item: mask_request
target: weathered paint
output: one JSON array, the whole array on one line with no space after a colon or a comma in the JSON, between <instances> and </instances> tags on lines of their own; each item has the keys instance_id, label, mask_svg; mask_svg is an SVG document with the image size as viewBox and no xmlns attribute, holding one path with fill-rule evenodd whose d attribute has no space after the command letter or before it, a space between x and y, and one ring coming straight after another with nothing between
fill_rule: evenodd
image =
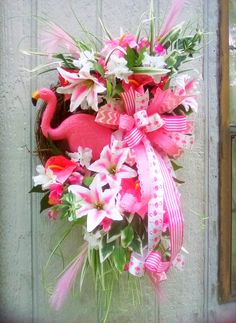
<instances>
[{"instance_id":1,"label":"weathered paint","mask_svg":"<svg viewBox=\"0 0 236 323\"><path fill-rule=\"evenodd\" d=\"M37 39L38 31L41 27L39 22L34 16L47 16L61 25L70 32L80 31L69 5L71 3L81 21L91 31L101 37L101 29L96 17L101 16L110 28L112 33L117 33L121 25L125 31L135 31L138 19L147 6L147 1L83 0L77 1L47 0L1 0L0 5L0 24L1 28L0 39L0 104L1 108L0 121L0 191L1 213L0 293L1 297L0 305L1 321L10 322L72 322L91 323L97 321L93 291L91 283L88 278L83 298L70 297L64 308L64 312L55 313L48 307L48 296L43 287L41 272L56 239L56 232L65 230L61 224L49 223L44 215L39 215L39 199L28 194L31 184L31 178L37 161L27 150L33 150L34 145L33 134L34 112L30 102L31 92L37 87L49 85L54 77L43 76L36 79L20 71L22 67L33 68L37 63L37 59L24 56L19 52L20 48L37 47ZM206 1L196 0L183 12L180 18L197 23L210 33L206 40L203 56L196 60L196 66L202 70L204 79L199 113L196 119L196 143L192 151L186 153L181 160L184 170L178 174L186 183L180 188L185 212L185 247L190 253L184 273L172 272L163 290L163 297L159 304L148 282L144 281L144 308L135 314L130 308L131 300L117 295L109 322L187 323L192 322L225 322L226 318L236 318L235 303L220 306L217 301L218 263L218 147L219 142L218 131L219 112L218 97L218 15L219 9L217 0ZM155 1L156 16L160 18L165 11L167 0ZM79 237L78 233L74 232L74 240L64 247L76 254ZM58 273L62 264L60 256L52 269ZM202 217L208 217L203 226Z\"/></svg>"}]
</instances>

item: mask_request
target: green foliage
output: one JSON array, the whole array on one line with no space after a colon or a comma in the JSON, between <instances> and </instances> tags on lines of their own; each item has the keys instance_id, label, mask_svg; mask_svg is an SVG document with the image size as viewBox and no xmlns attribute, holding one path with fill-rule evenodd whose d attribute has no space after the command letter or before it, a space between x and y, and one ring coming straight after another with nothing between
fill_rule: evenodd
<instances>
[{"instance_id":1,"label":"green foliage","mask_svg":"<svg viewBox=\"0 0 236 323\"><path fill-rule=\"evenodd\" d=\"M104 76L104 71L102 66L98 63L97 62L93 62L93 66L94 70L98 72L103 78Z\"/></svg>"},{"instance_id":2,"label":"green foliage","mask_svg":"<svg viewBox=\"0 0 236 323\"><path fill-rule=\"evenodd\" d=\"M123 272L124 268L124 264L125 265L127 261L127 257L125 249L120 246L117 246L113 252L112 257L114 264L116 268L119 272Z\"/></svg>"},{"instance_id":3,"label":"green foliage","mask_svg":"<svg viewBox=\"0 0 236 323\"><path fill-rule=\"evenodd\" d=\"M64 157L65 153L63 152L57 147L52 139L48 138L47 141L47 148L45 150L50 152L53 156L63 155Z\"/></svg>"},{"instance_id":4,"label":"green foliage","mask_svg":"<svg viewBox=\"0 0 236 323\"><path fill-rule=\"evenodd\" d=\"M121 232L121 244L123 248L127 248L131 243L132 242L134 237L134 233L133 229L131 225L129 225L125 227Z\"/></svg>"},{"instance_id":5,"label":"green foliage","mask_svg":"<svg viewBox=\"0 0 236 323\"><path fill-rule=\"evenodd\" d=\"M108 98L112 97L112 93L113 89L112 83L108 80L106 80L107 95Z\"/></svg>"},{"instance_id":6,"label":"green foliage","mask_svg":"<svg viewBox=\"0 0 236 323\"><path fill-rule=\"evenodd\" d=\"M130 245L129 246L133 251L137 253L142 255L143 251L142 253L143 250L142 245L142 241L138 234L135 231L134 233L134 237Z\"/></svg>"},{"instance_id":7,"label":"green foliage","mask_svg":"<svg viewBox=\"0 0 236 323\"><path fill-rule=\"evenodd\" d=\"M121 92L123 91L122 83L120 82L121 83L117 83L112 93L112 97L119 97Z\"/></svg>"},{"instance_id":8,"label":"green foliage","mask_svg":"<svg viewBox=\"0 0 236 323\"><path fill-rule=\"evenodd\" d=\"M142 63L144 56L145 50L146 52L146 47L143 47L140 51L139 53L135 50L132 48L128 47L126 52L127 52L125 56L126 62L127 60L127 65L130 70L133 70L134 67L139 67Z\"/></svg>"},{"instance_id":9,"label":"green foliage","mask_svg":"<svg viewBox=\"0 0 236 323\"><path fill-rule=\"evenodd\" d=\"M83 180L83 184L88 187L90 186L93 181L94 177L90 176L85 176Z\"/></svg>"},{"instance_id":10,"label":"green foliage","mask_svg":"<svg viewBox=\"0 0 236 323\"><path fill-rule=\"evenodd\" d=\"M45 193L45 190L43 190L41 185L36 185L38 186L34 186L29 192L30 193Z\"/></svg>"},{"instance_id":11,"label":"green foliage","mask_svg":"<svg viewBox=\"0 0 236 323\"><path fill-rule=\"evenodd\" d=\"M135 66L136 61L137 57L137 52L133 49L129 47L127 49L127 54L126 52L125 59L126 59L128 68L131 69Z\"/></svg>"},{"instance_id":12,"label":"green foliage","mask_svg":"<svg viewBox=\"0 0 236 323\"><path fill-rule=\"evenodd\" d=\"M179 165L175 162L172 160L171 159L171 163L174 171L176 171L182 168L183 168L183 167Z\"/></svg>"},{"instance_id":13,"label":"green foliage","mask_svg":"<svg viewBox=\"0 0 236 323\"><path fill-rule=\"evenodd\" d=\"M106 243L106 241L103 242L105 243L102 243L99 249L100 262L103 263L113 252L115 248L115 241L111 243Z\"/></svg>"},{"instance_id":14,"label":"green foliage","mask_svg":"<svg viewBox=\"0 0 236 323\"><path fill-rule=\"evenodd\" d=\"M75 69L75 67L73 63L73 59L72 58L67 56L60 53L61 54L58 54L54 55L54 57L62 60L63 62L63 66L66 68L71 69Z\"/></svg>"},{"instance_id":15,"label":"green foliage","mask_svg":"<svg viewBox=\"0 0 236 323\"><path fill-rule=\"evenodd\" d=\"M189 57L192 57L194 53L196 53L198 50L197 45L201 42L202 36L202 32L199 30L197 30L195 34L193 36L189 36L178 39L175 44L175 48L179 50L183 50L184 52L188 54Z\"/></svg>"},{"instance_id":16,"label":"green foliage","mask_svg":"<svg viewBox=\"0 0 236 323\"><path fill-rule=\"evenodd\" d=\"M159 40L159 43L165 47L167 50L172 44L172 43L176 41L179 37L182 31L182 23L178 25L177 25L174 27L165 35Z\"/></svg>"},{"instance_id":17,"label":"green foliage","mask_svg":"<svg viewBox=\"0 0 236 323\"><path fill-rule=\"evenodd\" d=\"M173 176L173 180L177 183L180 184L184 184L185 182L174 177Z\"/></svg>"},{"instance_id":18,"label":"green foliage","mask_svg":"<svg viewBox=\"0 0 236 323\"><path fill-rule=\"evenodd\" d=\"M40 202L40 213L41 213L45 210L51 207L52 206L48 203L49 197L49 193L50 192L46 193L43 197Z\"/></svg>"},{"instance_id":19,"label":"green foliage","mask_svg":"<svg viewBox=\"0 0 236 323\"><path fill-rule=\"evenodd\" d=\"M121 232L124 228L126 225L127 224L123 221L114 221L111 226L111 228L107 234L107 243L113 242L114 241L119 237L121 236Z\"/></svg>"},{"instance_id":20,"label":"green foliage","mask_svg":"<svg viewBox=\"0 0 236 323\"><path fill-rule=\"evenodd\" d=\"M62 203L57 205L58 208L61 212L61 218L69 218L78 223L79 223L83 224L85 221L86 220L85 217L78 219L76 217L76 211L81 207L74 194L70 192L69 192L65 194L64 194L61 199Z\"/></svg>"}]
</instances>

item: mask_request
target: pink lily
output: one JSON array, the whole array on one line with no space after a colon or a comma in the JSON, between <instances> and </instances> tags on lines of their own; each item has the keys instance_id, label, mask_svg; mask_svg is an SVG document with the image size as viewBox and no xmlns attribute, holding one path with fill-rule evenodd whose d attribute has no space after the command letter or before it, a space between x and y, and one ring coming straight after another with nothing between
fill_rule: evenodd
<instances>
[{"instance_id":1,"label":"pink lily","mask_svg":"<svg viewBox=\"0 0 236 323\"><path fill-rule=\"evenodd\" d=\"M117 207L116 203L118 191L117 189L110 189L102 190L102 183L97 175L93 181L89 188L89 189L79 185L72 185L68 187L69 192L71 192L81 199L80 204L82 205L80 209L77 210L76 214L77 218L87 216L87 231L90 232L92 231L106 218L113 220L121 220L123 219Z\"/></svg>"},{"instance_id":2,"label":"pink lily","mask_svg":"<svg viewBox=\"0 0 236 323\"><path fill-rule=\"evenodd\" d=\"M104 182L109 183L112 187L117 184L119 184L122 178L129 178L136 177L137 175L136 171L130 167L124 164L128 156L129 152L129 148L123 148L122 150L114 151L110 149L108 145L103 148L100 157L100 159L96 161L87 168L90 170L96 172L100 174L101 178Z\"/></svg>"},{"instance_id":3,"label":"pink lily","mask_svg":"<svg viewBox=\"0 0 236 323\"><path fill-rule=\"evenodd\" d=\"M85 99L90 107L95 111L98 111L98 98L97 93L101 93L106 91L106 89L102 83L95 77L91 75L89 71L84 69L77 73L73 73L69 72L62 68L58 68L59 73L65 80L69 82L69 85L57 88L57 93L71 94L70 111L72 112L76 110L81 104Z\"/></svg>"}]
</instances>

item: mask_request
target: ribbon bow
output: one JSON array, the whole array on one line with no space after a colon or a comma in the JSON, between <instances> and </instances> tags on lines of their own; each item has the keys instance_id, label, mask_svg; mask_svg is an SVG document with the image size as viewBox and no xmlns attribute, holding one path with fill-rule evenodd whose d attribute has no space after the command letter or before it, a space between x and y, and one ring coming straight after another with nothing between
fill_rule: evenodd
<instances>
[{"instance_id":1,"label":"ribbon bow","mask_svg":"<svg viewBox=\"0 0 236 323\"><path fill-rule=\"evenodd\" d=\"M148 243L145 255L140 255L133 252L131 256L129 267L129 272L134 275L138 276L142 276L146 270L150 273L155 276L157 281L165 279L165 274L178 256L183 242L183 217L180 203L179 194L172 176L172 168L167 155L178 156L182 151L184 144L187 145L187 138L192 136L185 136L190 130L191 126L184 115L179 116L165 115L159 113L158 106L151 107L152 112L149 116L149 93L139 94L132 89L121 94L125 110L124 114L114 105L107 105L100 108L96 117L95 121L105 126L122 130L123 134L123 143L131 148L135 159L140 181L142 199L148 206ZM162 235L163 227L163 221L164 215L167 220L170 237L170 256L166 262L160 253L156 251ZM159 148L158 153L156 150L157 146Z\"/></svg>"}]
</instances>

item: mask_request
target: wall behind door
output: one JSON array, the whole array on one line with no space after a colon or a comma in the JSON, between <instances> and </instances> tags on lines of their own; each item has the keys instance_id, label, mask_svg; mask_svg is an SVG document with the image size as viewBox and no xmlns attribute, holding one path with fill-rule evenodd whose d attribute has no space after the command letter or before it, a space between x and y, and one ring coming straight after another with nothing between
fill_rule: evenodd
<instances>
[{"instance_id":1,"label":"wall behind door","mask_svg":"<svg viewBox=\"0 0 236 323\"><path fill-rule=\"evenodd\" d=\"M95 310L94 295L88 279L83 298L70 297L62 312L53 313L48 304L48 295L44 288L41 274L50 252L57 239L57 231L63 232L66 228L59 224L49 222L44 215L39 215L39 201L37 197L28 194L32 184L31 180L37 161L36 157L29 152L34 150L34 121L35 111L30 102L32 91L41 86L49 86L54 76L42 76L35 78L28 73L23 73L22 68L32 69L42 60L20 54L20 49L36 49L38 45L38 36L42 25L37 17L48 17L61 25L64 29L73 34L82 34L70 8L72 6L83 24L92 32L101 37L102 33L97 17L101 16L112 33L118 36L120 26L126 31L135 32L139 18L144 10L148 10L148 1L136 0L73 0L69 1L55 0L0 0L0 185L0 203L1 207L0 236L1 241L0 256L0 322L56 322L66 323L70 322L91 323L96 322L97 315ZM181 189L185 219L185 247L189 252L185 271L181 273L172 272L163 289L163 299L159 305L149 284L144 282L144 308L132 313L130 309L131 300L124 299L117 294L118 306L114 306L110 322L186 323L193 322L223 322L227 317L232 318L235 310L234 304L219 306L217 300L218 224L217 192L218 170L218 82L218 0L196 0L191 2L180 18L198 25L209 33L203 53L195 62L197 68L201 70L204 78L199 113L196 119L196 143L191 152L187 152L181 161L185 169L178 174L185 182ZM158 26L170 1L160 0L154 2ZM65 247L71 251L70 258L76 252L80 234L74 231L74 241ZM62 264L59 255L49 272L57 271ZM203 221L206 216L209 221Z\"/></svg>"}]
</instances>

